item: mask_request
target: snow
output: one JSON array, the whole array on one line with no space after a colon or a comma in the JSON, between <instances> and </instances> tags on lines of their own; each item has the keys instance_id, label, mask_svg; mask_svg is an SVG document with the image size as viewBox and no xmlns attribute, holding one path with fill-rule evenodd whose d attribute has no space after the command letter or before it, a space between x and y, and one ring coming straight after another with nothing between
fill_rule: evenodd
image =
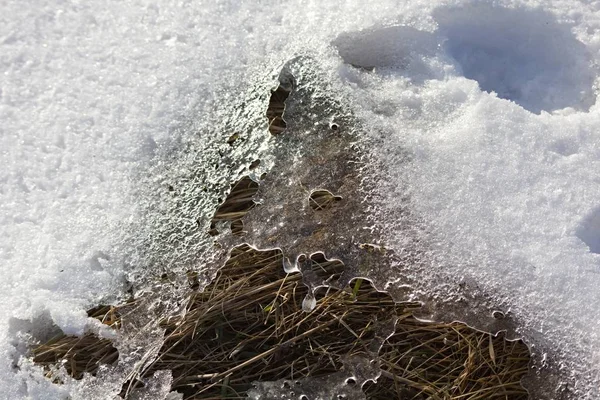
<instances>
[{"instance_id":1,"label":"snow","mask_svg":"<svg viewBox=\"0 0 600 400\"><path fill-rule=\"evenodd\" d=\"M598 105L594 105L594 80L598 74L593 52L546 12L524 8L508 9L479 3L475 5L439 7L432 14L439 28L431 33L404 28L378 28L340 37L340 54L350 63L361 63L363 56L376 66L374 73L346 71L348 82L355 90L360 111L385 150L379 157L389 168L387 178L401 185L395 187L409 197L414 219L423 223L431 267L419 271L422 288L449 296L448 278L474 279L481 291L493 297L495 303L520 321L517 332L532 343L561 353L561 362L580 377L590 372L598 378L597 363L600 357L599 316L594 305L600 301L596 288L600 284L598 248L598 216L600 144ZM399 195L391 184L382 187L389 232L399 232L394 223L394 206ZM578 398L596 397L600 394L579 387ZM389 50L401 59L390 61ZM477 324L476 320L463 316L462 320ZM408 161L400 148L412 156ZM344 48L352 43L352 54Z\"/></svg>"},{"instance_id":2,"label":"snow","mask_svg":"<svg viewBox=\"0 0 600 400\"><path fill-rule=\"evenodd\" d=\"M0 270L3 286L0 304L2 355L0 370L3 397L15 399L23 397L42 398L60 390L51 386L33 382L25 373L16 373L11 365L15 350L5 344L12 339L7 331L8 322L37 319L46 314L68 334L81 333L87 321L85 309L103 298L113 297L125 288L121 246L125 230L137 214L132 181L158 148L169 139L169 133L185 108L197 98L189 98L201 73L191 74L182 67L194 64L184 47L176 40L181 21L163 17L159 8L139 3L124 4L120 2L88 4L45 2L30 7L18 2L3 2L1 15L0 142ZM43 395L34 388L41 384ZM25 389L23 379L30 381Z\"/></svg>"},{"instance_id":3,"label":"snow","mask_svg":"<svg viewBox=\"0 0 600 400\"><path fill-rule=\"evenodd\" d=\"M216 144L233 125L249 131L263 130L267 91L282 64L299 54L311 54L328 71L365 127L367 141L379 143L371 152L380 165L379 223L392 233L386 245L399 251L405 242L398 227L398 198L409 198L412 222L419 227L430 267L425 274L416 274L418 295L451 298L455 294L447 277L469 278L519 322L516 333L542 349L555 350L560 364L578 381L573 398L598 398L600 349L600 207L600 107L597 103L600 57L600 4L581 1L378 1L367 7L360 1L261 3L150 0L91 2L47 0L33 6L14 1L3 2L0 23L0 265L3 286L0 301L0 391L5 398L64 398L68 391L75 398L101 397L115 389L96 380L90 388L51 385L25 357L27 332L42 340L53 323L72 335L91 328L84 310L102 301L114 301L125 294L129 281L155 273L153 265L184 266L206 246L186 215L209 215L219 196L203 195L191 178L182 191L192 200L179 207L154 192L171 179L192 176L217 153ZM269 151L258 135L241 156ZM166 374L152 391L164 398L170 377ZM220 170L211 179L215 185L232 176ZM239 98L249 99L246 108L239 108ZM178 237L176 252L169 240Z\"/></svg>"}]
</instances>

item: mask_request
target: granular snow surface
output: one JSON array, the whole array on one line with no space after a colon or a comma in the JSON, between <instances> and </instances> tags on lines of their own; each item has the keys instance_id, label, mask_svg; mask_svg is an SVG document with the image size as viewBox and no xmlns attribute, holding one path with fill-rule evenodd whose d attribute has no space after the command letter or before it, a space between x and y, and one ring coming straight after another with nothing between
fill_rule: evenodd
<instances>
[{"instance_id":1,"label":"granular snow surface","mask_svg":"<svg viewBox=\"0 0 600 400\"><path fill-rule=\"evenodd\" d=\"M519 324L514 332L555 358L569 380L571 399L600 399L600 129L600 106L596 101L600 84L600 3L591 1L371 1L311 1L261 2L161 0L105 1L41 1L33 4L7 0L0 5L0 269L0 399L114 398L116 387L90 380L54 386L27 358L28 335L43 340L55 324L68 334L82 334L90 324L85 309L123 297L132 281L153 273L152 262L178 266L188 260L202 243L195 238L171 251L168 229L158 216L149 182L161 182L197 161L180 150L190 141L208 147L231 133L214 131L224 119L251 129L264 129L264 104L236 114L233 104L255 88L267 89L286 60L307 54L319 61L364 127L368 143L379 143L370 151L381 167L381 186L376 188L379 222L390 234L385 245L400 252L405 242L398 228L398 199L407 198L427 254L428 273L416 275L415 294L452 299L449 277L472 281ZM157 376L157 385L147 398L164 398L168 392L168 376ZM170 222L185 237L188 221L176 219ZM147 244L150 255L139 249ZM390 277L392 285L402 277ZM256 144L255 152L267 151Z\"/></svg>"}]
</instances>

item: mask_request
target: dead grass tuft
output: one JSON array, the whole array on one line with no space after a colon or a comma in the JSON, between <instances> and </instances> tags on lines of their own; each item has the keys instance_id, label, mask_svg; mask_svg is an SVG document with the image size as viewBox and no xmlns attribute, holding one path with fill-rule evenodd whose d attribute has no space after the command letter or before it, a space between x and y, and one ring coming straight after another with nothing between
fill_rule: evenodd
<instances>
[{"instance_id":1,"label":"dead grass tuft","mask_svg":"<svg viewBox=\"0 0 600 400\"><path fill-rule=\"evenodd\" d=\"M382 375L376 383L369 383L363 387L369 399L407 398L412 399L527 399L527 394L520 384L520 380L527 370L529 355L527 347L519 341L513 342L474 330L462 324L431 324L419 322L411 314L418 304L397 304L388 295L377 291L365 280L355 280L350 288L326 287L317 293L317 304L311 312L302 311L302 302L307 292L300 273L286 274L282 268L282 253L278 250L259 251L244 244L233 249L229 260L206 289L190 295L184 318L164 320L162 324L166 331L163 345L158 357L142 374L141 378L152 375L155 371L170 369L174 378L172 388L184 394L184 399L235 399L244 397L252 382L325 376L343 368L343 359L356 354L378 354ZM100 363L113 363L119 355L108 340L89 335L79 338L64 335L34 349L34 362L49 367L63 362L70 376L81 378L84 372L94 373ZM312 272L322 280L334 284L344 265L318 255L312 258ZM392 319L397 320L394 334L384 341L380 351L378 339L381 326ZM118 327L118 319L113 319L119 307L105 308L93 315ZM140 384L140 380L125 384L123 396Z\"/></svg>"}]
</instances>

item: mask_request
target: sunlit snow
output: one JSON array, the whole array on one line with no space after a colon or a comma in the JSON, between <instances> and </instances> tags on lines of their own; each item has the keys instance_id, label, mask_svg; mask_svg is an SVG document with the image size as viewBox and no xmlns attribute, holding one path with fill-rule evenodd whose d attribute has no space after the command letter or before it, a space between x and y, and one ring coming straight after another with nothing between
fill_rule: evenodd
<instances>
[{"instance_id":1,"label":"sunlit snow","mask_svg":"<svg viewBox=\"0 0 600 400\"><path fill-rule=\"evenodd\" d=\"M132 285L160 272L157 268L182 268L206 249L205 239L195 234L195 220L186 220L183 210L196 210L202 218L210 216L232 177L217 169L208 179L216 193L207 195L193 180L205 173L232 125L247 132L264 132L267 96L282 66L300 54L315 61L363 127L369 154L377 161L380 186L373 188L378 226L388 232L386 246L400 253L407 242L399 228L409 222L419 234L423 264L415 272L414 298L440 301L440 309L425 317L448 318L442 303L457 301L455 287L467 281L516 322L515 333L531 344L539 365L548 356L564 369L574 399L600 399L600 106L596 102L600 80L600 4L586 1L385 1L315 1L261 2L157 0L65 2L52 0L32 4L8 0L0 5L0 270L0 397L10 399L111 398L120 382L85 380L62 386L54 385L27 358L27 340L48 338L55 324L68 334L80 334L94 324L85 317L88 307L121 298ZM185 177L188 202L176 205L155 191L174 177ZM248 161L270 149L257 133L239 157ZM163 374L147 394L161 399L168 393L169 375ZM476 305L459 318L485 329ZM399 199L407 199L412 219L399 221ZM402 277L389 277L390 286L404 281Z\"/></svg>"}]
</instances>

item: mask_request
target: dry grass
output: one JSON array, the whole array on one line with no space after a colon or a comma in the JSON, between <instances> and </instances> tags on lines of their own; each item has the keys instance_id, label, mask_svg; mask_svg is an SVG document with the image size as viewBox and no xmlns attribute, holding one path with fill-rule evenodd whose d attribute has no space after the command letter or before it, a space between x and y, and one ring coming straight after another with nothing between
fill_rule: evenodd
<instances>
[{"instance_id":1,"label":"dry grass","mask_svg":"<svg viewBox=\"0 0 600 400\"><path fill-rule=\"evenodd\" d=\"M277 250L259 251L245 245L233 249L229 260L206 290L191 295L184 318L162 321L166 332L163 346L157 359L143 372L143 376L151 376L154 371L168 369L174 374L173 389L183 393L185 399L243 399L252 382L322 376L341 370L345 357L358 354L378 355L382 374L376 383L369 383L364 388L369 399L405 398L412 399L524 399L528 396L520 384L520 379L526 372L529 359L527 346L473 330L462 324L429 324L416 321L411 312L417 304L396 304L387 294L376 291L367 281L355 280L352 287L322 289L315 308L310 312L303 311L302 302L307 292L300 273L284 274L282 267L281 252ZM34 349L34 361L42 365L51 366L62 361L71 375L79 379L84 371L93 373L99 364L116 361L117 353L108 340L99 340L90 334L82 338L62 336ZM315 256L312 260L312 272L334 285L343 268L342 263ZM394 334L385 341L379 351L378 332L383 323L397 319ZM95 316L110 321L118 308L105 308L106 314ZM124 385L124 397L140 383L136 380Z\"/></svg>"},{"instance_id":2,"label":"dry grass","mask_svg":"<svg viewBox=\"0 0 600 400\"><path fill-rule=\"evenodd\" d=\"M107 339L101 339L92 334L86 334L82 337L70 336L60 334L34 349L34 362L51 367L46 376L53 379L53 368L63 364L69 375L80 380L85 372L95 374L100 364L111 364L118 360L118 352L112 345L111 341ZM118 330L121 324L120 315L114 306L100 306L88 310L88 316L96 318Z\"/></svg>"},{"instance_id":3,"label":"dry grass","mask_svg":"<svg viewBox=\"0 0 600 400\"><path fill-rule=\"evenodd\" d=\"M312 209L316 211L324 210L329 208L333 206L335 202L341 201L342 197L333 195L330 191L323 189L319 189L312 192L309 197L309 204Z\"/></svg>"}]
</instances>

